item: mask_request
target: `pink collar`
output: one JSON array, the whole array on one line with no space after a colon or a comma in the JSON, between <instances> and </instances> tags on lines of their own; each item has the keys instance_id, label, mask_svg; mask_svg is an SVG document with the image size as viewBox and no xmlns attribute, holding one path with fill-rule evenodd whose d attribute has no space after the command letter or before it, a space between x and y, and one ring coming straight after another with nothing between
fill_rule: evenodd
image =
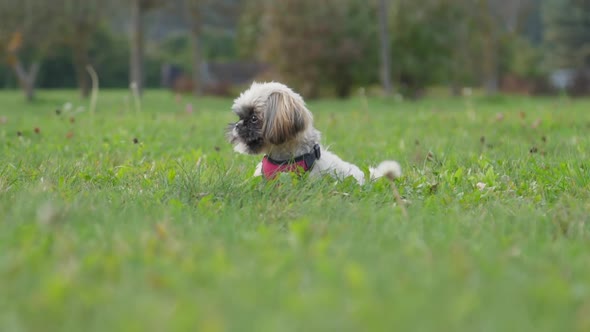
<instances>
[{"instance_id":1,"label":"pink collar","mask_svg":"<svg viewBox=\"0 0 590 332\"><path fill-rule=\"evenodd\" d=\"M280 161L274 160L265 155L262 161L262 172L266 179L272 179L280 172L293 172L300 174L307 172L312 169L316 160L320 159L321 153L319 145L315 144L312 152L303 155L289 160Z\"/></svg>"}]
</instances>

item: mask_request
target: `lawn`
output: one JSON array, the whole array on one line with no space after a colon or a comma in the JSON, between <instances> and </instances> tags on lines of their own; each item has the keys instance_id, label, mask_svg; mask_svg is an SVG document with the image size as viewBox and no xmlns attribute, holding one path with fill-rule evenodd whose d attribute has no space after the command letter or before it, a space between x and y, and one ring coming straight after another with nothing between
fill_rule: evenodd
<instances>
[{"instance_id":1,"label":"lawn","mask_svg":"<svg viewBox=\"0 0 590 332\"><path fill-rule=\"evenodd\" d=\"M271 183L250 177L260 157L236 155L224 138L224 126L233 119L230 99L176 97L166 91L148 91L139 106L125 91L101 91L94 114L74 91L43 91L36 102L28 105L17 92L1 91L0 100L0 331L538 331L590 331L590 100L511 98L428 99L415 102L356 97L347 101L327 100L308 102L326 144L339 155L365 169L387 158L400 161L405 173L395 184L407 202L405 217L386 179L358 187L353 181L334 182L331 178L302 180L286 175Z\"/></svg>"}]
</instances>

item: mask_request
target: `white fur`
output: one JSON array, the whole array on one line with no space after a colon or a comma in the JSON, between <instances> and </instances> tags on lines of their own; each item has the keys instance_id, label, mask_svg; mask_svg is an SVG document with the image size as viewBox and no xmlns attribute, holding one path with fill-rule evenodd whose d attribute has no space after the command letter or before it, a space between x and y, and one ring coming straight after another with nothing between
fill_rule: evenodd
<instances>
[{"instance_id":1,"label":"white fur","mask_svg":"<svg viewBox=\"0 0 590 332\"><path fill-rule=\"evenodd\" d=\"M361 185L365 183L365 175L359 168L359 167L343 160L333 153L321 147L321 158L317 160L310 172L310 176L315 176L325 174L329 175L337 179L342 180L350 176L351 176ZM375 168L371 167L369 169L371 180L375 180L381 177L386 176L393 178L399 178L402 174L400 165L395 161L388 160L381 163ZM254 176L262 176L262 162L257 164L254 174Z\"/></svg>"},{"instance_id":2,"label":"white fur","mask_svg":"<svg viewBox=\"0 0 590 332\"><path fill-rule=\"evenodd\" d=\"M298 156L312 151L313 144L319 144L321 134L313 126L313 117L306 107L302 97L283 84L274 82L268 83L255 83L249 89L241 93L239 97L235 99L232 109L236 110L244 106L252 106L260 110L265 110L269 96L274 93L285 93L295 100L297 104L308 112L312 123L294 138L280 145L268 145L261 153L265 153L275 160L283 160ZM340 180L352 176L360 184L365 184L365 174L355 165L345 161L321 145L321 158L316 161L310 172L310 176L315 176L326 174ZM370 167L370 181L385 176L393 179L401 176L401 166L395 161L388 160L381 163L375 168ZM247 153L247 146L239 141L233 149L238 153ZM262 176L262 163L258 163L253 176ZM235 128L231 135L237 135Z\"/></svg>"}]
</instances>

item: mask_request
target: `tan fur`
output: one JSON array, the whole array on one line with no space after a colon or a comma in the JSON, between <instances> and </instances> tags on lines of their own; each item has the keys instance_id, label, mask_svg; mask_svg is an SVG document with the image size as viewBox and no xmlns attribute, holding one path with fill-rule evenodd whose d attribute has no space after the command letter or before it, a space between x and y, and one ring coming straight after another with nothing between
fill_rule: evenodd
<instances>
[{"instance_id":1,"label":"tan fur","mask_svg":"<svg viewBox=\"0 0 590 332\"><path fill-rule=\"evenodd\" d=\"M292 139L299 133L305 130L311 124L312 120L311 114L302 103L284 92L273 92L268 99L263 130L264 136L270 143L278 145Z\"/></svg>"}]
</instances>

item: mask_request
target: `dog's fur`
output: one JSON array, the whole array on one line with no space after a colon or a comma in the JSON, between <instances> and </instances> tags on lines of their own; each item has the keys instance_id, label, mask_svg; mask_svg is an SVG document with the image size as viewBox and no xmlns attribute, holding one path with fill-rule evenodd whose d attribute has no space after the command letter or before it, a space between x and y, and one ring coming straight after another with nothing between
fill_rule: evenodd
<instances>
[{"instance_id":1,"label":"dog's fur","mask_svg":"<svg viewBox=\"0 0 590 332\"><path fill-rule=\"evenodd\" d=\"M228 140L233 144L236 152L247 154L265 154L275 160L287 160L311 152L315 144L320 144L320 132L314 128L312 113L308 110L302 97L283 84L274 82L268 83L258 83L254 82L249 89L243 92L234 102L231 110L241 119L236 123L230 124L227 131ZM356 166L343 160L322 146L320 159L316 161L310 172L311 176L322 174L328 174L338 179L342 179L352 175L360 185L365 182L365 174ZM376 168L370 168L370 178L374 179L384 176L395 178L401 176L401 169L398 163L394 161L384 161ZM254 175L259 177L262 173L262 163L258 163Z\"/></svg>"}]
</instances>

